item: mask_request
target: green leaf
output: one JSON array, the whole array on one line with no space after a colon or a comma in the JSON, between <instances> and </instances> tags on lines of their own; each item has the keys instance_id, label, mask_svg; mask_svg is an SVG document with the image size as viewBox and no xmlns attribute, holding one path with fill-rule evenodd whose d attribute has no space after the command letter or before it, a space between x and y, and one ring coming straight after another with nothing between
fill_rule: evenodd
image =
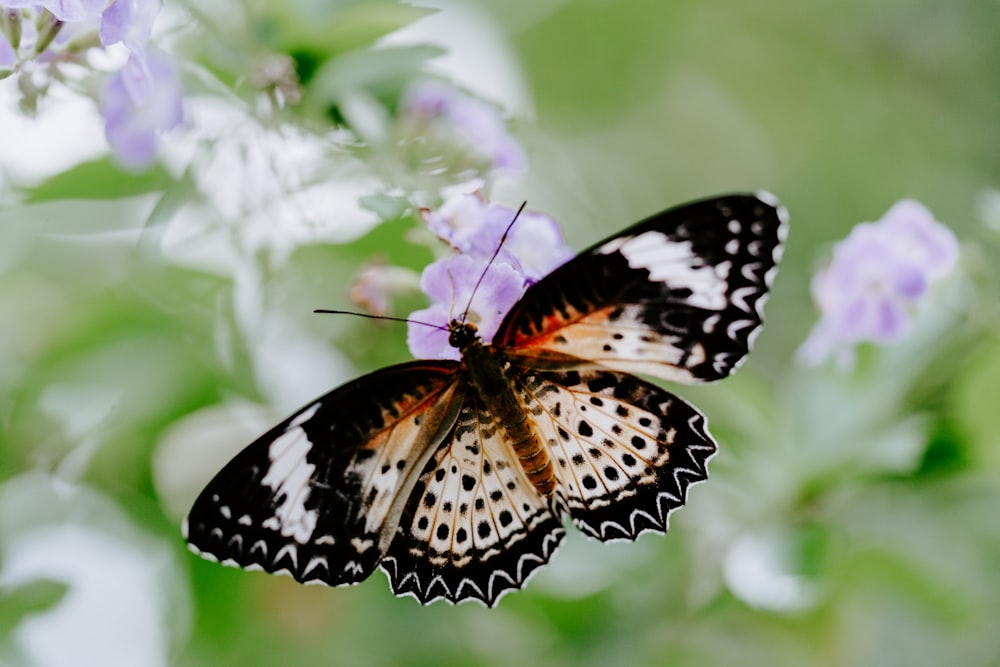
<instances>
[{"instance_id":1,"label":"green leaf","mask_svg":"<svg viewBox=\"0 0 1000 667\"><path fill-rule=\"evenodd\" d=\"M331 55L367 46L384 36L437 11L394 2L359 2L354 4L335 3L291 3L272 10L272 14L266 14L257 22L256 29L262 36L273 41L277 50L288 52L308 51L317 54Z\"/></svg>"},{"instance_id":2,"label":"green leaf","mask_svg":"<svg viewBox=\"0 0 1000 667\"><path fill-rule=\"evenodd\" d=\"M383 220L399 219L411 205L410 201L406 197L377 194L362 197L359 202L362 207L377 214Z\"/></svg>"},{"instance_id":3,"label":"green leaf","mask_svg":"<svg viewBox=\"0 0 1000 667\"><path fill-rule=\"evenodd\" d=\"M65 583L46 579L41 579L19 585L14 588L0 589L0 636L9 636L11 631L27 616L48 610L56 606L63 598L69 589Z\"/></svg>"},{"instance_id":4,"label":"green leaf","mask_svg":"<svg viewBox=\"0 0 1000 667\"><path fill-rule=\"evenodd\" d=\"M166 189L172 180L168 172L160 165L156 165L143 172L130 172L122 169L109 157L82 163L66 171L60 173L40 184L27 190L25 199L27 203L34 203L66 199L118 199Z\"/></svg>"},{"instance_id":5,"label":"green leaf","mask_svg":"<svg viewBox=\"0 0 1000 667\"><path fill-rule=\"evenodd\" d=\"M997 406L1000 402L1000 341L990 341L972 358L967 366L957 376L953 395L951 400L957 427L967 440L968 452L976 462L992 470L1000 470L1000 432L997 428Z\"/></svg>"},{"instance_id":6,"label":"green leaf","mask_svg":"<svg viewBox=\"0 0 1000 667\"><path fill-rule=\"evenodd\" d=\"M355 51L324 63L316 73L310 91L314 101L323 104L337 104L348 95L358 90L366 90L381 97L397 91L408 81L422 71L425 62L446 52L439 47L430 45L411 46Z\"/></svg>"},{"instance_id":7,"label":"green leaf","mask_svg":"<svg viewBox=\"0 0 1000 667\"><path fill-rule=\"evenodd\" d=\"M354 242L340 245L336 248L361 263L376 260L389 264L413 269L419 272L428 264L434 260L434 256L430 249L425 246L409 242L408 238L420 228L410 216L385 222L375 227L367 234Z\"/></svg>"}]
</instances>

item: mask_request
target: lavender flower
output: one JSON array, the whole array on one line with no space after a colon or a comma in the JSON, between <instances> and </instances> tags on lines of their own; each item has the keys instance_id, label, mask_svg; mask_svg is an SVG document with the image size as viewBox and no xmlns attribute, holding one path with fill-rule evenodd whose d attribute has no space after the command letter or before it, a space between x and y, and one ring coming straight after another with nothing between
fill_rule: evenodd
<instances>
[{"instance_id":1,"label":"lavender flower","mask_svg":"<svg viewBox=\"0 0 1000 667\"><path fill-rule=\"evenodd\" d=\"M411 319L445 328L453 318L460 317L479 278L486 272L466 315L466 321L477 325L481 337L488 341L492 339L506 313L520 298L524 290L524 277L516 270L506 263L493 263L487 271L487 261L462 254L456 254L428 265L421 276L421 288L432 300L428 308L411 313ZM413 323L409 323L407 342L413 355L420 358L460 359L459 351L448 344L448 331Z\"/></svg>"},{"instance_id":2,"label":"lavender flower","mask_svg":"<svg viewBox=\"0 0 1000 667\"><path fill-rule=\"evenodd\" d=\"M927 294L930 284L951 272L957 260L958 246L955 236L948 228L935 221L930 211L915 200L903 200L894 205L878 222L858 224L846 239L835 246L832 263L815 274L812 283L813 297L821 312L821 318L799 351L800 360L809 365L819 364L833 353L843 363L850 363L853 345L866 341L884 344L899 340L908 332L914 307Z\"/></svg>"},{"instance_id":3,"label":"lavender flower","mask_svg":"<svg viewBox=\"0 0 1000 667\"><path fill-rule=\"evenodd\" d=\"M425 218L431 231L458 251L482 259L489 259L500 246L501 252L497 260L514 266L532 284L574 255L565 244L557 223L545 214L523 211L514 225L510 226L517 213L514 208L486 202L482 197L472 194L462 194L448 201L437 212L426 212ZM510 231L502 246L501 241L509 226Z\"/></svg>"},{"instance_id":4,"label":"lavender flower","mask_svg":"<svg viewBox=\"0 0 1000 667\"><path fill-rule=\"evenodd\" d=\"M443 117L450 121L462 131L479 152L490 158L495 168L522 170L527 162L523 149L509 133L497 109L481 100L463 95L451 87L439 82L426 82L411 88L403 99L402 108L405 112L430 118Z\"/></svg>"},{"instance_id":5,"label":"lavender flower","mask_svg":"<svg viewBox=\"0 0 1000 667\"><path fill-rule=\"evenodd\" d=\"M15 9L26 9L40 8L48 11L58 20L64 22L81 22L99 17L105 8L108 0L4 0L2 4L4 8Z\"/></svg>"},{"instance_id":6,"label":"lavender flower","mask_svg":"<svg viewBox=\"0 0 1000 667\"><path fill-rule=\"evenodd\" d=\"M176 127L182 120L181 91L177 69L166 55L148 51L153 24L162 6L161 0L6 0L0 0L0 6L4 11L0 25L7 34L0 34L0 79L4 70L15 70L32 60L51 63L61 56L74 56L81 45L96 46L98 34L104 48L121 43L129 55L124 67L110 76L103 89L101 108L108 142L121 162L128 167L139 168L148 164L155 156L155 134ZM21 40L21 26L32 27L37 23L37 33L27 34ZM38 17L34 21L20 15L26 10L34 11ZM75 35L75 46L68 39L68 33ZM43 91L45 86L35 86L36 91Z\"/></svg>"},{"instance_id":7,"label":"lavender flower","mask_svg":"<svg viewBox=\"0 0 1000 667\"><path fill-rule=\"evenodd\" d=\"M7 39L1 31L0 34L0 70L13 70L17 63L17 55Z\"/></svg>"},{"instance_id":8,"label":"lavender flower","mask_svg":"<svg viewBox=\"0 0 1000 667\"><path fill-rule=\"evenodd\" d=\"M534 283L573 257L574 253L564 242L560 229L554 219L541 213L525 211L521 213L519 218L512 228L503 248L507 255L515 258L529 285ZM500 217L508 220L513 218L514 210L507 207L496 206L495 209L503 209L502 214L509 214L507 218Z\"/></svg>"},{"instance_id":9,"label":"lavender flower","mask_svg":"<svg viewBox=\"0 0 1000 667\"><path fill-rule=\"evenodd\" d=\"M571 257L574 253L564 244L558 225L549 217L538 213L522 212L511 228L517 213L514 209L486 201L478 195L463 194L448 201L438 211L424 213L429 228L460 253L428 265L423 274L420 287L432 300L429 308L411 314L411 318L444 327L454 318L460 317L480 276L484 276L467 315L467 321L477 324L482 339L491 340L504 316L529 286ZM408 340L411 351L417 357L459 359L459 352L448 345L448 332L411 323ZM502 235L509 229L509 233L501 246ZM496 258L489 263L499 248Z\"/></svg>"},{"instance_id":10,"label":"lavender flower","mask_svg":"<svg viewBox=\"0 0 1000 667\"><path fill-rule=\"evenodd\" d=\"M500 236L490 241L483 237L494 235L488 230L487 219L488 203L481 197L475 194L461 194L444 203L438 211L423 211L424 219L431 231L458 251L464 253L473 253L480 256L495 249ZM492 249L488 248L492 242Z\"/></svg>"},{"instance_id":11,"label":"lavender flower","mask_svg":"<svg viewBox=\"0 0 1000 667\"><path fill-rule=\"evenodd\" d=\"M153 24L162 6L161 0L114 0L103 13L100 29L100 36L102 44L109 46L120 42L133 53L144 51L151 38Z\"/></svg>"},{"instance_id":12,"label":"lavender flower","mask_svg":"<svg viewBox=\"0 0 1000 667\"><path fill-rule=\"evenodd\" d=\"M102 108L107 138L121 163L130 168L142 168L151 162L155 154L155 138L158 133L177 127L183 121L182 92L177 66L163 53L148 51L153 24L162 6L161 0L114 0L103 13L100 30L101 41L107 47L121 42L131 54L124 68L111 77L104 90Z\"/></svg>"},{"instance_id":13,"label":"lavender flower","mask_svg":"<svg viewBox=\"0 0 1000 667\"><path fill-rule=\"evenodd\" d=\"M146 54L140 65L136 61L141 58L133 54L130 58L131 63L110 78L105 87L102 97L101 112L105 119L105 129L108 140L120 161L127 167L140 168L148 164L155 155L157 133L177 127L183 121L182 95L179 74L173 60L164 54L154 51ZM148 85L134 85L143 79L140 75L129 77L130 67L143 66L148 74Z\"/></svg>"}]
</instances>

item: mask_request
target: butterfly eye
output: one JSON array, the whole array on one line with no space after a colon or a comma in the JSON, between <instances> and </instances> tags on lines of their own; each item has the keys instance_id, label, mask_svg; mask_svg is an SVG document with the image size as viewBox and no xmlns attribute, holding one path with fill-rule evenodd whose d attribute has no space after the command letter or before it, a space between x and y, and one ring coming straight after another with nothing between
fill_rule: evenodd
<instances>
[{"instance_id":1,"label":"butterfly eye","mask_svg":"<svg viewBox=\"0 0 1000 667\"><path fill-rule=\"evenodd\" d=\"M450 332L449 337L449 344L453 347L460 349L464 349L473 343L478 339L477 327L471 323L463 323L458 320L453 320L449 328Z\"/></svg>"}]
</instances>

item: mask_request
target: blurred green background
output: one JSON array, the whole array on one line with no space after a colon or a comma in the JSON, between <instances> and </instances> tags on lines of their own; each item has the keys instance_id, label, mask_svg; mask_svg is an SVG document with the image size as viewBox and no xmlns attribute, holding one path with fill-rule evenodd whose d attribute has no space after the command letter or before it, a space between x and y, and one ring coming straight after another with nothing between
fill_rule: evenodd
<instances>
[{"instance_id":1,"label":"blurred green background","mask_svg":"<svg viewBox=\"0 0 1000 667\"><path fill-rule=\"evenodd\" d=\"M99 152L67 164L67 148L43 132L14 146L13 124L0 123L0 664L73 664L75 641L100 643L109 664L247 665L993 665L1000 664L1000 437L996 419L1000 388L996 278L1000 217L988 194L1000 185L1000 4L978 0L851 2L621 2L532 0L447 4L438 12L385 2L296 1L280 7L265 2L166 5L172 20L161 41L188 59L189 131L166 141L164 165L141 174L123 172ZM383 261L419 271L432 255L411 237L419 223L400 203L439 193L457 174L422 172L392 122L401 90L430 69L508 109L530 164L525 174L494 183L495 199L552 214L577 249L653 212L696 197L761 188L777 193L791 213L791 235L757 348L738 375L716 386L677 390L707 413L721 451L665 537L645 536L634 544L602 545L572 533L550 566L493 610L395 599L380 574L352 589L305 588L288 579L218 567L187 553L178 526L198 489L232 453L281 416L337 383L408 357L403 326L310 314L313 308L349 308L348 285L365 262ZM793 354L817 318L809 296L809 277L854 223L875 219L901 197L916 197L957 233L963 247L959 270L920 311L913 335L892 348L863 348L854 370L799 368ZM299 105L270 104L288 76L265 77L271 63L294 63L302 85ZM417 294L398 299L396 315L421 304ZM16 93L7 86L0 101L12 115ZM25 646L48 645L47 662Z\"/></svg>"}]
</instances>

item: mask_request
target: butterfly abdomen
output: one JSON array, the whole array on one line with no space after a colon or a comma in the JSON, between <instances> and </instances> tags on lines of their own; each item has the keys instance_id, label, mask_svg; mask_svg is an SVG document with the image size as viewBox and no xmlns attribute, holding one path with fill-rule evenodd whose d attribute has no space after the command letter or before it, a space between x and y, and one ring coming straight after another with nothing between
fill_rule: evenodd
<instances>
[{"instance_id":1,"label":"butterfly abdomen","mask_svg":"<svg viewBox=\"0 0 1000 667\"><path fill-rule=\"evenodd\" d=\"M528 418L528 411L531 406L525 406L512 389L513 384L504 369L504 363L497 348L483 345L477 342L463 350L463 358L472 384L499 427L504 433L528 479L538 492L545 496L551 495L556 487L556 478L552 463L542 439Z\"/></svg>"}]
</instances>

